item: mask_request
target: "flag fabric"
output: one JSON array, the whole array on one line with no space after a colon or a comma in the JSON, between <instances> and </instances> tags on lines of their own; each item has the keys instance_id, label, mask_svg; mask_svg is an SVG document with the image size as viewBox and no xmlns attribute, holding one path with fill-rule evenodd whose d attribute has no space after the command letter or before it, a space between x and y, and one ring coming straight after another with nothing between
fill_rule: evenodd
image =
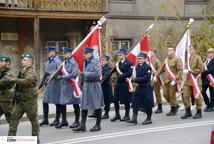
<instances>
[{"instance_id":1,"label":"flag fabric","mask_svg":"<svg viewBox=\"0 0 214 144\"><path fill-rule=\"evenodd\" d=\"M187 77L191 82L192 84L193 89L193 93L196 98L200 95L201 95L200 89L198 85L198 81L200 78L200 74L195 78L192 73L189 72L191 69L189 65L189 60L190 56L189 51L189 47L191 44L190 31L191 33L190 29L187 29L183 36L180 40L177 46L176 47L176 54L181 60L183 64L183 69L185 74L186 70L188 72Z\"/></svg>"},{"instance_id":2,"label":"flag fabric","mask_svg":"<svg viewBox=\"0 0 214 144\"><path fill-rule=\"evenodd\" d=\"M191 45L190 41L191 43L190 36L190 29L188 29L180 40L176 47L176 51L175 53L178 58L180 58L183 64L183 70L188 70L189 68L189 46Z\"/></svg>"},{"instance_id":3,"label":"flag fabric","mask_svg":"<svg viewBox=\"0 0 214 144\"><path fill-rule=\"evenodd\" d=\"M72 57L77 61L79 68L81 72L83 71L84 63L84 58L83 53L84 55L84 49L85 47L89 47L94 48L93 55L96 58L100 61L101 57L101 44L100 33L100 29L98 25L96 26L95 26L92 30L85 38L74 50L72 53Z\"/></svg>"},{"instance_id":4,"label":"flag fabric","mask_svg":"<svg viewBox=\"0 0 214 144\"><path fill-rule=\"evenodd\" d=\"M127 55L127 59L133 63L135 66L137 63L137 55L141 52L147 53L148 56L149 52L149 49L150 51L149 44L149 36L147 35L145 35L136 45Z\"/></svg>"}]
</instances>

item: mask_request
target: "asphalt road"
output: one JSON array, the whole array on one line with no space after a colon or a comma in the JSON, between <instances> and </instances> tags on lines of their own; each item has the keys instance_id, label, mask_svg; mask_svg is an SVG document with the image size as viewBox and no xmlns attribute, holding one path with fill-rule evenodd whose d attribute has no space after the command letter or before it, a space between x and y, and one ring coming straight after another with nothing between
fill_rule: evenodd
<instances>
[{"instance_id":1,"label":"asphalt road","mask_svg":"<svg viewBox=\"0 0 214 144\"><path fill-rule=\"evenodd\" d=\"M210 138L210 133L212 129L214 122L214 112L208 113L203 112L203 118L199 120L190 119L186 120L181 120L180 117L185 111L179 111L177 115L172 117L167 117L166 114L169 110L168 106L164 106L164 114L153 114L153 124L151 125L144 126L141 124L147 115L140 113L138 117L138 125L129 124L125 122L110 122L110 120L103 120L101 126L102 126L102 130L98 132L90 132L89 130L95 123L95 119L88 118L87 123L87 132L83 133L74 133L70 128L56 129L53 127L41 127L40 132L40 137L41 143L58 144L71 144L75 143L82 144L127 144L173 144L209 144ZM31 126L29 122L21 122L19 126L17 135L22 136L26 135L28 137L31 133ZM0 136L6 136L8 129L8 124L4 124L0 126ZM73 118L69 118L70 125L73 121ZM110 115L112 118L115 112L111 112ZM121 115L123 115L124 111L121 111Z\"/></svg>"}]
</instances>

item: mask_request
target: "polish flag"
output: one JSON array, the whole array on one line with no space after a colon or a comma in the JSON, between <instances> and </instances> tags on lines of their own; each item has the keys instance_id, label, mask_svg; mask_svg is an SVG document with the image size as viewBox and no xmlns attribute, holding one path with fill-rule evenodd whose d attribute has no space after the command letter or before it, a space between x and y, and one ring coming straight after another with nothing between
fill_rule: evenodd
<instances>
[{"instance_id":1,"label":"polish flag","mask_svg":"<svg viewBox=\"0 0 214 144\"><path fill-rule=\"evenodd\" d=\"M149 54L150 49L149 46L149 36L147 35L145 35L135 46L127 55L127 59L130 61L135 65L137 64L137 55L141 52L143 52L147 54L148 56Z\"/></svg>"},{"instance_id":2,"label":"polish flag","mask_svg":"<svg viewBox=\"0 0 214 144\"><path fill-rule=\"evenodd\" d=\"M89 47L94 48L93 56L99 60L100 62L101 58L101 47L100 30L99 25L96 25L91 31L80 44L76 47L72 53L72 57L77 61L79 68L81 72L83 71L84 61L84 49L85 47Z\"/></svg>"}]
</instances>

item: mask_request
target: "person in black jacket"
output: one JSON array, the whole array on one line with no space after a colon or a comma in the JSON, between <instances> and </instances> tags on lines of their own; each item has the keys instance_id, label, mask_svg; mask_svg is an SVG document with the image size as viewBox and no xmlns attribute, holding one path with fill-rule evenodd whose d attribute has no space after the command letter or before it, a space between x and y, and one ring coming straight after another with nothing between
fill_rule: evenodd
<instances>
[{"instance_id":1,"label":"person in black jacket","mask_svg":"<svg viewBox=\"0 0 214 144\"><path fill-rule=\"evenodd\" d=\"M146 59L147 55L145 53L141 53L137 56L138 58L138 65L134 68L132 78L132 82L136 83L137 85L135 92L132 99L133 115L132 119L126 122L129 123L137 124L137 118L138 112L140 108L144 109L144 111L147 115L147 116L146 120L142 123L144 125L153 123L151 118L153 111L152 113L152 109L154 106L153 91L150 83L151 73L152 71L150 66L146 63Z\"/></svg>"},{"instance_id":2,"label":"person in black jacket","mask_svg":"<svg viewBox=\"0 0 214 144\"><path fill-rule=\"evenodd\" d=\"M113 102L113 95L112 86L110 80L110 76L108 76L108 74L111 70L112 69L108 63L109 63L109 58L110 60L109 56L105 55L103 55L102 58L102 75L103 77L107 77L107 76L109 77L105 79L101 84L103 92L104 98L104 103L105 107L104 108L105 112L103 116L102 115L102 119L108 119L109 117L110 104Z\"/></svg>"},{"instance_id":3,"label":"person in black jacket","mask_svg":"<svg viewBox=\"0 0 214 144\"><path fill-rule=\"evenodd\" d=\"M214 106L214 84L212 80L211 82L208 78L209 76L213 78L214 78L214 50L213 48L209 48L211 49L208 49L207 54L208 52L208 58L206 62L205 63L205 67L207 67L207 69L205 68L206 69L202 72L201 76L202 74L202 93L206 107L204 110L206 112L210 112L214 110L213 108ZM207 89L208 87L210 91L210 100L206 93Z\"/></svg>"},{"instance_id":4,"label":"person in black jacket","mask_svg":"<svg viewBox=\"0 0 214 144\"><path fill-rule=\"evenodd\" d=\"M118 53L118 56L119 62L117 62L116 67L117 74L118 74L115 87L114 94L114 98L115 116L110 120L113 122L117 120L124 121L130 120L129 113L130 109L131 97L131 93L129 90L129 85L127 81L127 78L130 78L132 74L132 65L133 65L127 58L126 60L126 55L127 53L125 49L120 49ZM125 106L125 115L121 120L121 117L119 111L120 104L124 104Z\"/></svg>"}]
</instances>

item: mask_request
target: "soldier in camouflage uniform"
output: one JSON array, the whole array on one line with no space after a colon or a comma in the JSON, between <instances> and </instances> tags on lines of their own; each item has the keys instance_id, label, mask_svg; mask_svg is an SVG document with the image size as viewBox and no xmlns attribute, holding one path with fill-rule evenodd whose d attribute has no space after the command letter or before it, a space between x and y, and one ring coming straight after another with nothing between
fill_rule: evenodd
<instances>
[{"instance_id":1,"label":"soldier in camouflage uniform","mask_svg":"<svg viewBox=\"0 0 214 144\"><path fill-rule=\"evenodd\" d=\"M38 116L37 110L38 112L37 97L36 88L38 80L38 78L35 70L32 65L34 60L33 56L30 54L25 54L23 55L22 56L22 65L23 69L19 72L19 74L18 78L14 78L12 82L16 83L16 89L15 93L19 93L15 98L15 103L11 116L11 123L10 121L8 136L15 136L19 122L25 112L32 125L32 136L37 136L38 140L39 138L39 129L38 120L37 116ZM18 87L18 91L17 89L17 85Z\"/></svg>"},{"instance_id":2,"label":"soldier in camouflage uniform","mask_svg":"<svg viewBox=\"0 0 214 144\"><path fill-rule=\"evenodd\" d=\"M10 122L11 115L13 104L12 91L11 91L14 85L12 81L11 80L13 77L13 75L9 68L10 64L10 57L5 56L1 56L0 59L0 117L4 114L8 123Z\"/></svg>"}]
</instances>

